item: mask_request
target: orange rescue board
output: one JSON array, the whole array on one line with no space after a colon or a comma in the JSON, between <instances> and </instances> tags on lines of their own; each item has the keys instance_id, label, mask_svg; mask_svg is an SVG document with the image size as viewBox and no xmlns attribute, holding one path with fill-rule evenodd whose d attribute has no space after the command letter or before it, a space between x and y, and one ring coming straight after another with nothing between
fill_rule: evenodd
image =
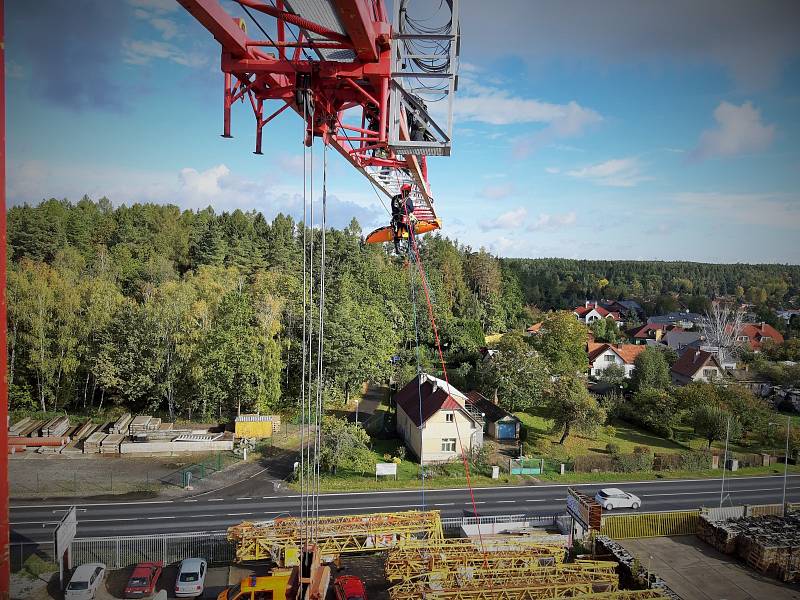
<instances>
[{"instance_id":1,"label":"orange rescue board","mask_svg":"<svg viewBox=\"0 0 800 600\"><path fill-rule=\"evenodd\" d=\"M369 234L364 241L367 243L381 243L393 241L394 237L393 229L390 225L378 229ZM414 230L415 236L433 231L442 227L438 219L435 221L418 221L415 225ZM408 238L408 232L404 227L400 232L400 236L403 240Z\"/></svg>"}]
</instances>

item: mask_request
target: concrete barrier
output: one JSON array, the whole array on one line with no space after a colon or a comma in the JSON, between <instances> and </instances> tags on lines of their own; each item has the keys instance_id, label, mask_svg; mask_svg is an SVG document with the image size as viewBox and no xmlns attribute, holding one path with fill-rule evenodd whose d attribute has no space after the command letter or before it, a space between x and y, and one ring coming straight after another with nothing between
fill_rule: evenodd
<instances>
[{"instance_id":1,"label":"concrete barrier","mask_svg":"<svg viewBox=\"0 0 800 600\"><path fill-rule=\"evenodd\" d=\"M217 440L215 441L183 442L171 442L167 441L149 442L123 442L120 446L120 454L149 454L168 453L191 452L205 452L228 451L233 449L234 444L233 440Z\"/></svg>"}]
</instances>

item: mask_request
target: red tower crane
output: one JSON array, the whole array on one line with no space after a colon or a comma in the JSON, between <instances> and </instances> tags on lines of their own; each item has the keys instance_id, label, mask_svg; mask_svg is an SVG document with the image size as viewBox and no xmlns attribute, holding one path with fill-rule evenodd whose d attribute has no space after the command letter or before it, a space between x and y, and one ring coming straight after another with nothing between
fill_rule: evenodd
<instances>
[{"instance_id":1,"label":"red tower crane","mask_svg":"<svg viewBox=\"0 0 800 600\"><path fill-rule=\"evenodd\" d=\"M395 0L394 25L390 23L384 0L233 0L242 7L242 17L229 14L217 0L178 0L221 44L221 68L224 74L223 137L231 137L231 108L237 100L249 102L255 117L256 133L255 154L262 153L263 127L289 107L306 120L306 145L319 136L372 182L373 187L390 197L397 195L404 184L412 184L413 214L431 230L439 227L427 174L427 156L450 154L452 123L452 99L457 86L458 38L458 0L447 0L431 14L412 19L409 6L431 13L431 3L420 0ZM435 101L440 125L427 107ZM261 37L252 39L247 32L254 25ZM264 28L259 19L274 19Z\"/></svg>"}]
</instances>

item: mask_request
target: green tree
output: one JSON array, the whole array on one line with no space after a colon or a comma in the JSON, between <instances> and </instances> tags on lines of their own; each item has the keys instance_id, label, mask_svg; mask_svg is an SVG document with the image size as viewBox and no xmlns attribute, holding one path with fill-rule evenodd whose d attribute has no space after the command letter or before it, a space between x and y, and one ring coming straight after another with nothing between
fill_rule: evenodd
<instances>
[{"instance_id":1,"label":"green tree","mask_svg":"<svg viewBox=\"0 0 800 600\"><path fill-rule=\"evenodd\" d=\"M548 400L546 408L547 415L553 422L555 430L563 429L559 443L563 444L572 430L589 433L594 431L605 423L606 419L605 411L588 391L583 380L576 377L563 377L556 382L548 396Z\"/></svg>"},{"instance_id":2,"label":"green tree","mask_svg":"<svg viewBox=\"0 0 800 600\"><path fill-rule=\"evenodd\" d=\"M321 447L319 457L320 463L322 468L334 474L340 469L345 469L362 473L374 468L375 461L374 456L368 446L370 439L365 430L358 424L334 417L328 416L323 418L321 429Z\"/></svg>"},{"instance_id":3,"label":"green tree","mask_svg":"<svg viewBox=\"0 0 800 600\"><path fill-rule=\"evenodd\" d=\"M611 319L606 318L604 319L599 319L590 324L589 328L594 335L595 340L599 342L615 343L619 343L623 340L623 336L616 322Z\"/></svg>"},{"instance_id":4,"label":"green tree","mask_svg":"<svg viewBox=\"0 0 800 600\"><path fill-rule=\"evenodd\" d=\"M617 387L622 385L626 382L625 369L622 365L610 364L601 371L598 380L609 385Z\"/></svg>"},{"instance_id":5,"label":"green tree","mask_svg":"<svg viewBox=\"0 0 800 600\"><path fill-rule=\"evenodd\" d=\"M496 395L501 405L509 411L531 411L543 405L545 390L549 383L549 373L547 363L532 346L521 335L507 334L501 340L498 346L498 353L480 364L483 391L490 397Z\"/></svg>"},{"instance_id":6,"label":"green tree","mask_svg":"<svg viewBox=\"0 0 800 600\"><path fill-rule=\"evenodd\" d=\"M588 360L586 352L586 327L578 321L572 313L564 311L548 313L538 336L532 337L534 346L546 360L549 364L551 372L555 375L575 376L577 374L586 372L588 368Z\"/></svg>"},{"instance_id":7,"label":"green tree","mask_svg":"<svg viewBox=\"0 0 800 600\"><path fill-rule=\"evenodd\" d=\"M664 354L658 350L651 348L647 348L637 356L634 362L634 370L631 376L631 388L635 391L651 388L661 390L669 390L671 381L669 371L669 365Z\"/></svg>"},{"instance_id":8,"label":"green tree","mask_svg":"<svg viewBox=\"0 0 800 600\"><path fill-rule=\"evenodd\" d=\"M692 418L692 422L695 433L707 440L709 449L713 441L724 440L728 431L728 427L730 427L729 438L736 439L740 436L742 429L738 419L726 411L716 406L700 405L693 411Z\"/></svg>"}]
</instances>

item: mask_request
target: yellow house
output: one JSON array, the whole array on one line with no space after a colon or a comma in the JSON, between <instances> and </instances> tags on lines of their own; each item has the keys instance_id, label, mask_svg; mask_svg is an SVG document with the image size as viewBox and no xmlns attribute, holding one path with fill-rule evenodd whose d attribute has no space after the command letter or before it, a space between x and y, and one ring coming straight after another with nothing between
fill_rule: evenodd
<instances>
[{"instance_id":1,"label":"yellow house","mask_svg":"<svg viewBox=\"0 0 800 600\"><path fill-rule=\"evenodd\" d=\"M397 409L396 427L399 434L407 446L423 464L446 461L460 456L462 448L464 452L468 452L473 448L480 447L483 442L483 416L472 404L465 395L439 378L423 373L411 381L394 396Z\"/></svg>"}]
</instances>

